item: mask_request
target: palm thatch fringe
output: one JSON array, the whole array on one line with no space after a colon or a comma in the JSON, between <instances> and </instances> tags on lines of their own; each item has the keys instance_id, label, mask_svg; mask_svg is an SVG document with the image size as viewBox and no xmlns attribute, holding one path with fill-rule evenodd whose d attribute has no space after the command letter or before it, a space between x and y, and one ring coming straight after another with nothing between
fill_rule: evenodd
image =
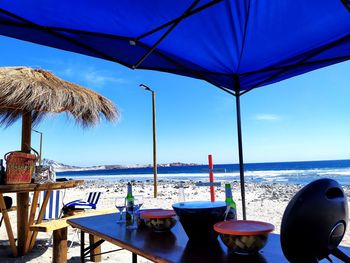
<instances>
[{"instance_id":1,"label":"palm thatch fringe","mask_svg":"<svg viewBox=\"0 0 350 263\"><path fill-rule=\"evenodd\" d=\"M7 126L11 124L21 117L23 112L32 112L33 123L39 122L46 113L54 113L69 112L79 124L85 127L93 126L98 123L103 115L107 120L112 121L116 120L119 116L117 109L111 101L91 90L75 84L63 80L57 77L49 71L24 67L0 67L0 123Z\"/></svg>"}]
</instances>

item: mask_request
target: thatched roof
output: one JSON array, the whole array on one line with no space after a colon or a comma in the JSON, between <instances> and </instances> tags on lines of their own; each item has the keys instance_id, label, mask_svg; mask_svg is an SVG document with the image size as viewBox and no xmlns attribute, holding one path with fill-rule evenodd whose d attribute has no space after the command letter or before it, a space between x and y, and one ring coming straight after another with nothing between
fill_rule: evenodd
<instances>
[{"instance_id":1,"label":"thatched roof","mask_svg":"<svg viewBox=\"0 0 350 263\"><path fill-rule=\"evenodd\" d=\"M33 123L37 122L47 113L54 113L69 112L81 126L92 126L98 123L102 115L109 121L115 120L119 115L114 105L111 101L91 90L64 80L60 79L50 72L40 69L34 69L26 67L0 67L0 124L10 125L19 118L20 118L23 112L32 112Z\"/></svg>"}]
</instances>

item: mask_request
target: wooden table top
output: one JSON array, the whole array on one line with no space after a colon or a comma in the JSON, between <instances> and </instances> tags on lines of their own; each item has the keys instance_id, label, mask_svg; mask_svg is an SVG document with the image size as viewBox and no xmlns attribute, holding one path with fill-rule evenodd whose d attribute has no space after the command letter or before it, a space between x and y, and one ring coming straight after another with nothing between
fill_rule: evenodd
<instances>
[{"instance_id":1,"label":"wooden table top","mask_svg":"<svg viewBox=\"0 0 350 263\"><path fill-rule=\"evenodd\" d=\"M210 263L230 262L251 263L281 263L288 262L283 255L280 244L279 235L275 234L270 234L268 244L261 250L260 254L253 256L241 256L229 252L225 245L221 242L220 238L213 244L205 246L194 245L190 243L179 221L171 232L163 233L155 233L146 228L134 230L126 230L124 224L117 224L117 214L109 214L68 220L69 224L82 230L87 233L92 234L137 254L155 262L176 262L191 263L195 262ZM350 255L350 248L342 248L343 251ZM331 257L334 263L341 261ZM320 262L328 262L326 259Z\"/></svg>"},{"instance_id":2,"label":"wooden table top","mask_svg":"<svg viewBox=\"0 0 350 263\"><path fill-rule=\"evenodd\" d=\"M69 180L67 181L50 183L38 184L31 183L29 184L14 184L0 185L0 193L10 193L29 192L35 191L50 190L55 190L60 189L71 188L84 184L84 180Z\"/></svg>"}]
</instances>

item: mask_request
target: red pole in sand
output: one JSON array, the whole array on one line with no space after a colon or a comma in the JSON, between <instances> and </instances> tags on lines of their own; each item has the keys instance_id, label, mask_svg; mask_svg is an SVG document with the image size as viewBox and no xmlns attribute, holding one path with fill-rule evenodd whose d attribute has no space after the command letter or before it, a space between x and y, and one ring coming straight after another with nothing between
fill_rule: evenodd
<instances>
[{"instance_id":1,"label":"red pole in sand","mask_svg":"<svg viewBox=\"0 0 350 263\"><path fill-rule=\"evenodd\" d=\"M213 169L212 154L208 155L209 169L209 174L210 184L211 182L210 188L211 202L214 202L215 200L214 188L213 184L214 180Z\"/></svg>"}]
</instances>

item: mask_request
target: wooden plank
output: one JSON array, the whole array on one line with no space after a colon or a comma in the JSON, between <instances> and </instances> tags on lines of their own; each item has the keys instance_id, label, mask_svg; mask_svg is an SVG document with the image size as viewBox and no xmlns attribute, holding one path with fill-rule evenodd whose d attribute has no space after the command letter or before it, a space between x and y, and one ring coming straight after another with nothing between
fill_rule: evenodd
<instances>
[{"instance_id":1,"label":"wooden plank","mask_svg":"<svg viewBox=\"0 0 350 263\"><path fill-rule=\"evenodd\" d=\"M90 252L90 260L93 262L101 262L101 255L95 255L101 253L101 245L100 245L94 249L93 248ZM101 239L93 235L89 234L89 242L90 246L94 244L100 240Z\"/></svg>"},{"instance_id":2,"label":"wooden plank","mask_svg":"<svg viewBox=\"0 0 350 263\"><path fill-rule=\"evenodd\" d=\"M10 207L12 208L6 209L4 209L8 212L15 211L17 210L17 207L15 206ZM1 209L0 212L1 214Z\"/></svg>"},{"instance_id":3,"label":"wooden plank","mask_svg":"<svg viewBox=\"0 0 350 263\"><path fill-rule=\"evenodd\" d=\"M30 225L29 229L33 231L46 232L50 232L59 229L65 228L71 225L67 224L67 220L75 218L79 218L83 217L100 215L107 214L115 213L117 209L105 209L103 210L96 210L88 211L77 214L76 215L58 219L47 221L49 222L43 222L38 224Z\"/></svg>"},{"instance_id":4,"label":"wooden plank","mask_svg":"<svg viewBox=\"0 0 350 263\"><path fill-rule=\"evenodd\" d=\"M30 214L29 217L28 226L32 225L34 222L34 221L36 210L38 206L38 202L39 192L35 190L32 201ZM28 227L27 232L28 234L25 245L25 250L24 248L25 254L28 252L29 252L30 243L32 238L33 233Z\"/></svg>"},{"instance_id":5,"label":"wooden plank","mask_svg":"<svg viewBox=\"0 0 350 263\"><path fill-rule=\"evenodd\" d=\"M27 236L28 224L29 202L29 193L27 192L20 192L22 193L17 193L17 241L18 255L21 256L25 254L25 247Z\"/></svg>"},{"instance_id":6,"label":"wooden plank","mask_svg":"<svg viewBox=\"0 0 350 263\"><path fill-rule=\"evenodd\" d=\"M84 182L84 180L71 180L62 182L47 183L41 184L37 184L35 188L36 191L47 190L51 189L52 190L63 189L68 188L72 188L83 184Z\"/></svg>"},{"instance_id":7,"label":"wooden plank","mask_svg":"<svg viewBox=\"0 0 350 263\"><path fill-rule=\"evenodd\" d=\"M0 192L0 208L1 208L4 221L6 229L10 244L13 254L14 257L17 257L18 253L11 225L8 214L6 208L6 207L2 192L1 194Z\"/></svg>"},{"instance_id":8,"label":"wooden plank","mask_svg":"<svg viewBox=\"0 0 350 263\"><path fill-rule=\"evenodd\" d=\"M49 201L51 190L48 190L46 194L41 207L39 213L37 220L37 223L41 223L42 221L43 216L47 206L48 201ZM38 232L34 232L32 236L31 237L29 249L29 251L33 248L35 243Z\"/></svg>"},{"instance_id":9,"label":"wooden plank","mask_svg":"<svg viewBox=\"0 0 350 263\"><path fill-rule=\"evenodd\" d=\"M0 193L6 193L17 192L15 193L22 192L26 192L39 191L51 189L53 190L71 188L84 184L84 180L68 180L70 181L59 182L40 184L22 184L4 185L0 185Z\"/></svg>"},{"instance_id":10,"label":"wooden plank","mask_svg":"<svg viewBox=\"0 0 350 263\"><path fill-rule=\"evenodd\" d=\"M59 229L54 231L53 234L53 251L52 262L55 263L63 263L67 262L67 228L62 228L64 229Z\"/></svg>"}]
</instances>

